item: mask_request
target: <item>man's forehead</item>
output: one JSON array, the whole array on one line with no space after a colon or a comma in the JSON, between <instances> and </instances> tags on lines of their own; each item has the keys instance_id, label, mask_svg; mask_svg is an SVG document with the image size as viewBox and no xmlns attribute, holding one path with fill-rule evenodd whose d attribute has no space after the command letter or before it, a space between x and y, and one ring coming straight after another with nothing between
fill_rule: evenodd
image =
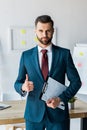
<instances>
[{"instance_id":1,"label":"man's forehead","mask_svg":"<svg viewBox=\"0 0 87 130\"><path fill-rule=\"evenodd\" d=\"M51 23L44 23L38 22L36 28L52 28Z\"/></svg>"}]
</instances>

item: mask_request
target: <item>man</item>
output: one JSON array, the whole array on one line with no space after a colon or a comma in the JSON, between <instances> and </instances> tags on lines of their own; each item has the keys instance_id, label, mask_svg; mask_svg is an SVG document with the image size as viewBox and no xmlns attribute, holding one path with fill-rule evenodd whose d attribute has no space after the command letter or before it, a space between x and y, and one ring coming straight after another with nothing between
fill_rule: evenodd
<instances>
[{"instance_id":1,"label":"man","mask_svg":"<svg viewBox=\"0 0 87 130\"><path fill-rule=\"evenodd\" d=\"M70 52L68 49L63 48L53 45L51 41L53 36L54 30L54 23L50 16L46 15L38 16L35 22L35 31L38 41L38 46L35 47L29 50L23 52L21 58L18 76L14 86L16 90L19 94L23 96L27 93L28 93L25 112L24 118L25 116L26 126L26 130L45 130L46 127L46 130L69 130L69 119L68 102L77 92L80 88L81 87L81 83L80 78L76 69L73 63ZM70 83L66 90L61 94L57 97L54 97L46 102L42 101L40 98L44 82L46 81L48 77L51 77L57 81L63 84L65 84L65 78L66 74ZM47 69L47 64L43 66L42 59L42 50L45 50L46 48L47 52L45 53L45 57L49 58L44 62L48 62L48 70L47 75L45 69ZM65 106L65 110L58 108L58 106L62 100ZM42 65L44 70L43 72L42 70ZM45 73L45 79L44 76L44 71Z\"/></svg>"}]
</instances>

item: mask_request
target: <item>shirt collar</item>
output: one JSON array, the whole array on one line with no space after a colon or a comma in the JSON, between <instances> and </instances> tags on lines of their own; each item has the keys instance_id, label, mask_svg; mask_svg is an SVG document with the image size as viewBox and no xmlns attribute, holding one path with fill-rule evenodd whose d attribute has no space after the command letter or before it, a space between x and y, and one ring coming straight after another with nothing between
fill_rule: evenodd
<instances>
[{"instance_id":1,"label":"shirt collar","mask_svg":"<svg viewBox=\"0 0 87 130\"><path fill-rule=\"evenodd\" d=\"M51 44L45 48L44 49L48 50L48 52L51 52L52 50L52 44ZM38 52L42 52L41 51L43 48L42 47L38 46Z\"/></svg>"}]
</instances>

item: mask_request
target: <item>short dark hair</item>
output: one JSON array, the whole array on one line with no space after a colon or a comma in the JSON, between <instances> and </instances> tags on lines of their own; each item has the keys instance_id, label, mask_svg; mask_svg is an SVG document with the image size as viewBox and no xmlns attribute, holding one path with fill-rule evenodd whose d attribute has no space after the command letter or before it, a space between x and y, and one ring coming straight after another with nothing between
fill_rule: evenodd
<instances>
[{"instance_id":1,"label":"short dark hair","mask_svg":"<svg viewBox=\"0 0 87 130\"><path fill-rule=\"evenodd\" d=\"M38 22L45 23L51 23L53 28L54 24L54 22L53 21L49 15L40 15L42 16L38 16L35 21L35 25L36 27Z\"/></svg>"}]
</instances>

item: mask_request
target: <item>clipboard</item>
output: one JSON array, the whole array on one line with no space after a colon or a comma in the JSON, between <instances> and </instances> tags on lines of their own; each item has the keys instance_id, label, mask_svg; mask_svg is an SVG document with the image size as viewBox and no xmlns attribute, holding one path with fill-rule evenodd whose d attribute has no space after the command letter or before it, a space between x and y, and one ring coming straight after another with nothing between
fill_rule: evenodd
<instances>
[{"instance_id":1,"label":"clipboard","mask_svg":"<svg viewBox=\"0 0 87 130\"><path fill-rule=\"evenodd\" d=\"M41 96L41 100L45 101L45 102L49 99L54 97L58 97L62 92L66 90L67 87L54 79L50 77L49 77L47 81L47 82L44 83ZM58 107L64 110L64 103L62 102L60 102L60 105Z\"/></svg>"}]
</instances>

